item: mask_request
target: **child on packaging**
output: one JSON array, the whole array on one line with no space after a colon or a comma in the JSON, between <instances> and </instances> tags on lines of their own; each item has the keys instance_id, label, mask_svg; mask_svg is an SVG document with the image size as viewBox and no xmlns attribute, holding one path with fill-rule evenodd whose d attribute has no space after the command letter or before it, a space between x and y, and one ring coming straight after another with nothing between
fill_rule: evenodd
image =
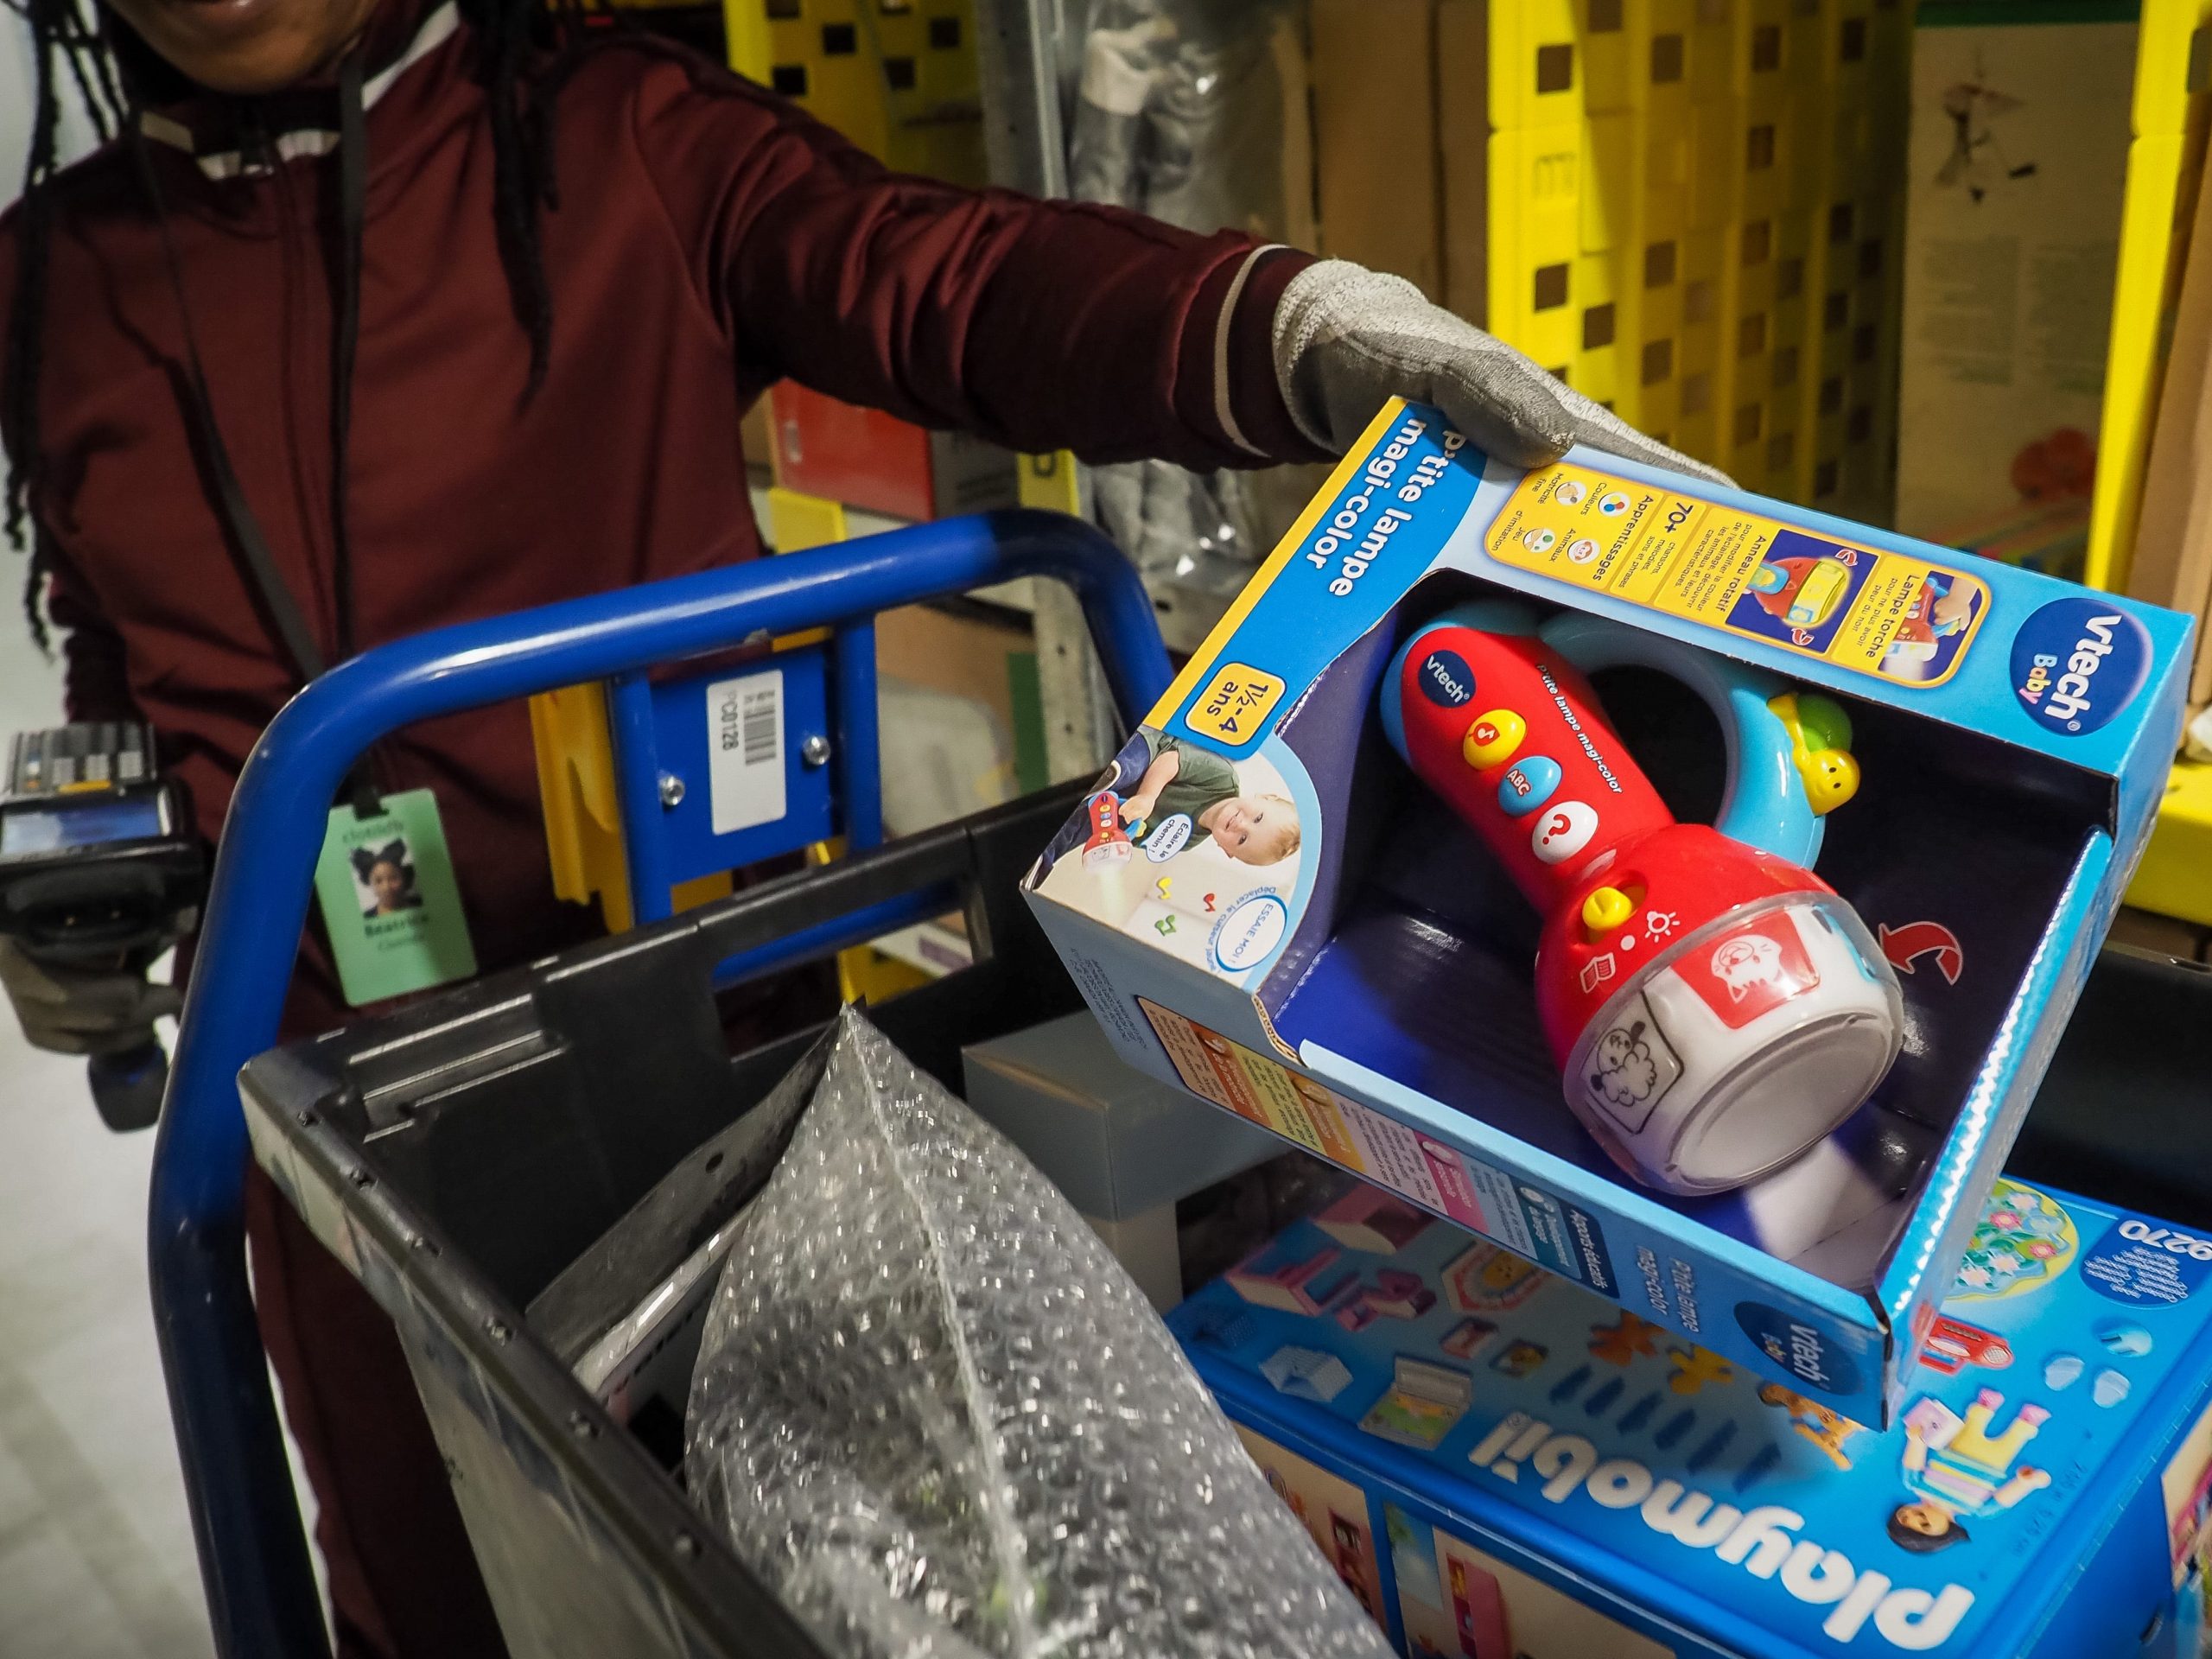
<instances>
[{"instance_id":1,"label":"child on packaging","mask_svg":"<svg viewBox=\"0 0 2212 1659\"><path fill-rule=\"evenodd\" d=\"M1294 855L1301 847L1301 833L1295 804L1281 792L1246 794L1234 763L1146 725L1123 747L1093 793L1116 797L1120 817L1135 845L1154 851L1155 861L1211 841L1231 861L1252 866L1274 865ZM1059 860L1082 843L1090 825L1079 817L1059 832L1041 858L1035 879L1039 884Z\"/></svg>"},{"instance_id":2,"label":"child on packaging","mask_svg":"<svg viewBox=\"0 0 2212 1659\"><path fill-rule=\"evenodd\" d=\"M1180 815L1192 822L1186 846L1197 846L1210 836L1227 856L1244 864L1264 865L1278 862L1299 850L1301 834L1294 803L1277 793L1246 796L1232 762L1146 727L1138 733L1148 760L1133 791L1126 795L1121 809L1123 823L1133 826L1133 837L1141 844Z\"/></svg>"}]
</instances>

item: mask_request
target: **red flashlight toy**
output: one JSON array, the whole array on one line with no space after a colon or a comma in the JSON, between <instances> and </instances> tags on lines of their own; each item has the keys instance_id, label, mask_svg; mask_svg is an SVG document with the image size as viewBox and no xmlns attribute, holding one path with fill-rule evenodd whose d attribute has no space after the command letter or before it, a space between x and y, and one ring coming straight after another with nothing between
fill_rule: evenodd
<instances>
[{"instance_id":1,"label":"red flashlight toy","mask_svg":"<svg viewBox=\"0 0 2212 1659\"><path fill-rule=\"evenodd\" d=\"M1483 601L1447 613L1415 631L1393 661L1382 684L1383 726L1398 753L1483 839L1545 918L1535 969L1538 1014L1562 1071L1566 1103L1627 1173L1675 1193L1708 1193L1738 1187L1794 1160L1857 1110L1888 1071L1902 1040L1902 1000L1889 967L1851 906L1811 871L1826 811L1850 798L1859 779L1841 706L1729 659L1594 616L1564 613L1541 624L1518 606ZM1609 726L1585 674L1629 664L1656 669L1689 685L1719 715L1730 762L1727 793L1715 826L1678 823Z\"/></svg>"},{"instance_id":2,"label":"red flashlight toy","mask_svg":"<svg viewBox=\"0 0 2212 1659\"><path fill-rule=\"evenodd\" d=\"M1090 803L1090 833L1082 851L1084 867L1095 869L1110 868L1128 862L1133 855L1133 842L1121 819L1122 799L1111 791L1101 791Z\"/></svg>"}]
</instances>

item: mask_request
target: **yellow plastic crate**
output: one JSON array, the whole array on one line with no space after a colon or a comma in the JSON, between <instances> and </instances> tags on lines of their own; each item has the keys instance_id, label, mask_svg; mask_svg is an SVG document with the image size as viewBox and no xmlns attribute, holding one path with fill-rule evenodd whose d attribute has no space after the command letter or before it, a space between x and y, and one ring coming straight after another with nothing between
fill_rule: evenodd
<instances>
[{"instance_id":1,"label":"yellow plastic crate","mask_svg":"<svg viewBox=\"0 0 2212 1659\"><path fill-rule=\"evenodd\" d=\"M1895 0L1534 0L1491 8L1488 327L1637 425L1728 470L1745 486L1832 505L1879 487L1882 426L1862 416L1854 447L1850 409L1880 383L1879 364L1855 361L1853 351L1890 352L1896 249L1885 227L1900 195L1907 24ZM1833 255L1825 232L1839 206L1849 222ZM1822 379L1838 382L1822 409ZM1853 471L1853 447L1869 458Z\"/></svg>"},{"instance_id":2,"label":"yellow plastic crate","mask_svg":"<svg viewBox=\"0 0 2212 1659\"><path fill-rule=\"evenodd\" d=\"M972 0L723 0L730 63L739 73L771 86L895 168L977 186L987 181Z\"/></svg>"},{"instance_id":3,"label":"yellow plastic crate","mask_svg":"<svg viewBox=\"0 0 2212 1659\"><path fill-rule=\"evenodd\" d=\"M2085 575L2090 585L2119 591L2127 582L2153 418L2163 381L2163 363L2204 154L2205 130L2212 108L2204 86L2190 85L2194 38L2212 19L2212 0L2145 0L2141 10L2129 151ZM2156 830L2126 898L2132 906L2212 925L2212 766L2183 760L2174 769Z\"/></svg>"},{"instance_id":4,"label":"yellow plastic crate","mask_svg":"<svg viewBox=\"0 0 2212 1659\"><path fill-rule=\"evenodd\" d=\"M2177 763L2171 778L2156 830L2126 897L2130 906L2212 926L2212 765L2186 760Z\"/></svg>"},{"instance_id":5,"label":"yellow plastic crate","mask_svg":"<svg viewBox=\"0 0 2212 1659\"><path fill-rule=\"evenodd\" d=\"M2177 296L2187 223L2194 203L2208 103L2203 89L2190 87L2192 36L2212 16L2212 0L2145 0L2141 10L2130 147L2085 576L2089 584L2117 590L2126 585L2152 421L2162 379L2162 355Z\"/></svg>"}]
</instances>

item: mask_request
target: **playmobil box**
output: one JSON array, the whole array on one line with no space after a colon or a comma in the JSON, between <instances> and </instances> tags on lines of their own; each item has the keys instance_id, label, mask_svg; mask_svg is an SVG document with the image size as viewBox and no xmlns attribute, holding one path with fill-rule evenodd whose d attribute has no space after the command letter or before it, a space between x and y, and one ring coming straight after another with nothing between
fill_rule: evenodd
<instances>
[{"instance_id":1,"label":"playmobil box","mask_svg":"<svg viewBox=\"0 0 2212 1659\"><path fill-rule=\"evenodd\" d=\"M1583 450L1530 473L1490 461L1429 410L1393 404L1376 421L1026 879L1034 912L1124 1057L1668 1328L1875 1425L1886 1422L2145 840L2175 745L2190 622L2158 609Z\"/></svg>"},{"instance_id":2,"label":"playmobil box","mask_svg":"<svg viewBox=\"0 0 2212 1659\"><path fill-rule=\"evenodd\" d=\"M1306 1524L1345 1582L1405 1653L1488 1659L1803 1659L1923 1652L1982 1659L2198 1659L2212 1451L2212 1241L2145 1217L2001 1179L1970 1215L1970 1239L1892 1427L1878 1432L1805 1390L1760 1378L1610 1300L1365 1185L1287 1231L1179 1307L1169 1321L1275 1489Z\"/></svg>"}]
</instances>

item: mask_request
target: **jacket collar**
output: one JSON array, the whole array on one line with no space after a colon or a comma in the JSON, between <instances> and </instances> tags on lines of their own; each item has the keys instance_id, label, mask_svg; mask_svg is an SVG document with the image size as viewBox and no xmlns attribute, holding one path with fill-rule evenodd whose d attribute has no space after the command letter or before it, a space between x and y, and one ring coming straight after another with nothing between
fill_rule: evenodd
<instances>
[{"instance_id":1,"label":"jacket collar","mask_svg":"<svg viewBox=\"0 0 2212 1659\"><path fill-rule=\"evenodd\" d=\"M144 138L191 156L205 178L218 181L264 175L284 162L329 154L340 142L334 93L329 86L307 86L250 99L200 97L142 111L138 120ZM454 0L423 10L412 0L380 7L366 42L371 61L380 66L363 84L363 105L372 110L407 72L446 45L460 29L460 18Z\"/></svg>"}]
</instances>

